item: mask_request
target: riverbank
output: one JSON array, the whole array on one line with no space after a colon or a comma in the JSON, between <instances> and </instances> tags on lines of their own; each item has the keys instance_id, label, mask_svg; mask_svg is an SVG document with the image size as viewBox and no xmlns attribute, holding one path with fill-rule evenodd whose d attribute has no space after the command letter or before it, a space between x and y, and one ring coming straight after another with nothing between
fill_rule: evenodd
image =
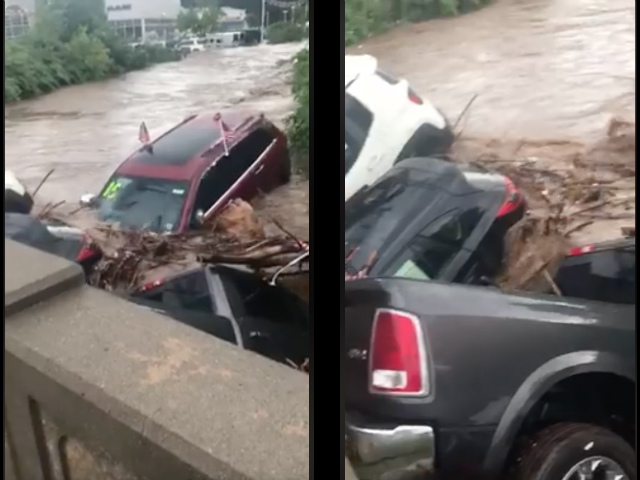
<instances>
[{"instance_id":1,"label":"riverbank","mask_svg":"<svg viewBox=\"0 0 640 480\"><path fill-rule=\"evenodd\" d=\"M178 60L180 56L177 52L158 46L144 46L133 48L127 45L109 31L89 35L85 29L78 29L68 41L64 41L56 35L47 31L35 31L18 40L5 43L5 104L28 99L52 92L62 87L87 83L102 80L159 63Z\"/></svg>"},{"instance_id":2,"label":"riverbank","mask_svg":"<svg viewBox=\"0 0 640 480\"><path fill-rule=\"evenodd\" d=\"M476 10L488 4L492 0L424 0L417 2L410 0L345 0L345 46L349 46L365 39L381 33L396 25L404 23L415 23L438 18L455 16Z\"/></svg>"}]
</instances>

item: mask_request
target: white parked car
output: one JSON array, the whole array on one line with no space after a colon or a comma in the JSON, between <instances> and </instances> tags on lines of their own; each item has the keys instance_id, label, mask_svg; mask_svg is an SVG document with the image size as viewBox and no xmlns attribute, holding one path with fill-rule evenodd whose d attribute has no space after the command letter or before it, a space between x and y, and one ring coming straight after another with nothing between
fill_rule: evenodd
<instances>
[{"instance_id":1,"label":"white parked car","mask_svg":"<svg viewBox=\"0 0 640 480\"><path fill-rule=\"evenodd\" d=\"M181 41L178 45L178 49L182 51L189 51L190 53L197 52L201 52L205 51L205 44L203 39L193 37L189 37Z\"/></svg>"},{"instance_id":2,"label":"white parked car","mask_svg":"<svg viewBox=\"0 0 640 480\"><path fill-rule=\"evenodd\" d=\"M373 183L394 165L403 159L419 156L431 156L446 152L453 142L454 137L451 127L443 114L427 100L419 96L404 79L399 79L379 69L377 58L367 55L345 55L345 201L363 187Z\"/></svg>"}]
</instances>

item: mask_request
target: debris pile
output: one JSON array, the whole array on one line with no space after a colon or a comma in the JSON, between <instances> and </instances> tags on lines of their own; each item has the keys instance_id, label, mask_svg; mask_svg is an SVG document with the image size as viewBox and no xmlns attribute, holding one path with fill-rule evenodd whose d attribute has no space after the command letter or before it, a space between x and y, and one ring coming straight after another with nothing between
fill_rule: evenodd
<instances>
[{"instance_id":1,"label":"debris pile","mask_svg":"<svg viewBox=\"0 0 640 480\"><path fill-rule=\"evenodd\" d=\"M85 231L91 243L102 251L103 255L89 279L90 284L105 290L122 293L127 292L146 284L200 263L217 263L243 265L266 277L274 269L285 265L308 248L308 244L294 237L278 224L266 225L258 219L251 205L241 199L231 202L211 223L196 231L177 234L159 234L147 231L132 231L122 230L113 225L101 224L93 225ZM48 221L61 221L73 225L73 216L56 217L56 210L48 208L43 212ZM300 272L298 283L283 277L300 290L299 284L308 285L308 272Z\"/></svg>"},{"instance_id":2,"label":"debris pile","mask_svg":"<svg viewBox=\"0 0 640 480\"><path fill-rule=\"evenodd\" d=\"M524 141L520 142L461 138L454 146L453 161L476 162L506 175L516 183L526 196L529 210L525 218L511 229L507 237L505 267L497 283L506 290L550 291L556 289L551 279L554 270L571 246L610 240L621 236L624 229L635 228L635 124L614 118L607 129L605 138L590 146L568 141Z\"/></svg>"}]
</instances>

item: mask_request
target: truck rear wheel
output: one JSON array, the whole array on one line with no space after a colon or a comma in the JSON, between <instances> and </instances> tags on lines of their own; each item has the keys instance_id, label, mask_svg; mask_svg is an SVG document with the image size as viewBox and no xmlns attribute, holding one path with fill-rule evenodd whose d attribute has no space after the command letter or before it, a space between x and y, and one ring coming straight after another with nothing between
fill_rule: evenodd
<instances>
[{"instance_id":1,"label":"truck rear wheel","mask_svg":"<svg viewBox=\"0 0 640 480\"><path fill-rule=\"evenodd\" d=\"M607 429L592 425L575 423L563 423L554 425L535 434L522 453L515 468L514 480L598 480L602 479L637 480L635 451L625 440Z\"/></svg>"}]
</instances>

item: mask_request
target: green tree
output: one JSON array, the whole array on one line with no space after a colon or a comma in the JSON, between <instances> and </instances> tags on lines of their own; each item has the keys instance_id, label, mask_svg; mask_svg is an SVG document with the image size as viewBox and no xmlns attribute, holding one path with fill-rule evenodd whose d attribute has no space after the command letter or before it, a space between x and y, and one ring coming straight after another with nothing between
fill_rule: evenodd
<instances>
[{"instance_id":1,"label":"green tree","mask_svg":"<svg viewBox=\"0 0 640 480\"><path fill-rule=\"evenodd\" d=\"M194 3L195 6L181 12L177 19L177 26L180 31L187 32L187 31L199 36L202 36L210 33L214 33L217 29L219 24L219 8L216 0L195 0Z\"/></svg>"},{"instance_id":2,"label":"green tree","mask_svg":"<svg viewBox=\"0 0 640 480\"><path fill-rule=\"evenodd\" d=\"M51 0L48 5L47 9L52 20L55 20L60 29L60 39L66 42L70 40L81 27L85 29L86 33L91 34L97 31L102 30L106 27L106 17L104 0Z\"/></svg>"}]
</instances>

